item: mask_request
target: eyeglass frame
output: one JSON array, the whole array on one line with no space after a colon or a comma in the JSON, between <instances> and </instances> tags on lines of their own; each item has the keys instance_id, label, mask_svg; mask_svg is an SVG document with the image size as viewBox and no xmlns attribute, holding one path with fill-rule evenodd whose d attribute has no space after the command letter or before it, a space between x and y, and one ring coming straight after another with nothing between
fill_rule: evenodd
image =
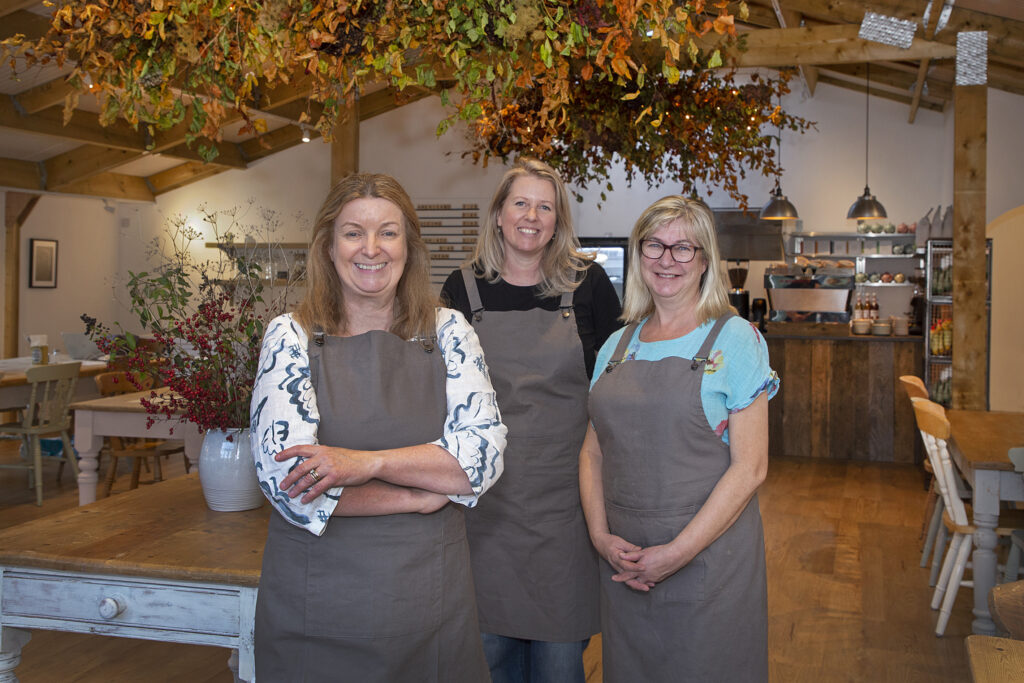
<instances>
[{"instance_id":1,"label":"eyeglass frame","mask_svg":"<svg viewBox=\"0 0 1024 683\"><path fill-rule=\"evenodd\" d=\"M672 260L677 263L684 264L692 262L696 256L697 252L703 248L699 246L682 242L669 245L655 239L642 239L640 242L640 252L643 257L655 261L661 259L667 249ZM692 250L692 254L689 259L684 261L677 258L675 254L676 247L684 247ZM660 253L656 256L651 256L645 253L645 244L651 244L660 246Z\"/></svg>"}]
</instances>

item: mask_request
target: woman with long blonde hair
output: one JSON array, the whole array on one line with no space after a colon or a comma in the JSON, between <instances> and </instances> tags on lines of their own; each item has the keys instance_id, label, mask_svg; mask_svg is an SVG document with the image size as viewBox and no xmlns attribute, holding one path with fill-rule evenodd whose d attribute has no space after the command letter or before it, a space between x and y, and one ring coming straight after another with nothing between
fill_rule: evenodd
<instances>
[{"instance_id":1,"label":"woman with long blonde hair","mask_svg":"<svg viewBox=\"0 0 1024 683\"><path fill-rule=\"evenodd\" d=\"M466 516L485 652L494 683L583 683L582 655L587 641L599 628L597 593L597 559L589 543L578 492L578 455L587 424L586 409L587 387L597 348L618 325L619 301L606 272L581 251L573 228L567 192L555 170L538 160L522 160L506 172L491 202L474 254L467 266L450 274L441 294L468 317L480 337L509 436L503 479L480 505Z\"/></svg>"},{"instance_id":2,"label":"woman with long blonde hair","mask_svg":"<svg viewBox=\"0 0 1024 683\"><path fill-rule=\"evenodd\" d=\"M486 680L487 668L480 641L462 506L473 506L501 475L505 435L477 337L460 312L440 307L430 293L427 252L410 199L395 179L385 175L355 174L333 187L317 217L310 242L307 293L297 312L273 319L265 334L251 410L251 441L261 487L273 506L256 607L256 675L260 681L345 680L443 683Z\"/></svg>"}]
</instances>

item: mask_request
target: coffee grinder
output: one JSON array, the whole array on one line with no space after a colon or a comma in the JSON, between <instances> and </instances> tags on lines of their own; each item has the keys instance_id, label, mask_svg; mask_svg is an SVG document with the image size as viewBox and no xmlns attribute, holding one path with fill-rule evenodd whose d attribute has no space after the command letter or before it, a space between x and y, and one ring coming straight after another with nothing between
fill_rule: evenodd
<instances>
[{"instance_id":1,"label":"coffee grinder","mask_svg":"<svg viewBox=\"0 0 1024 683\"><path fill-rule=\"evenodd\" d=\"M728 276L730 281L729 302L737 311L738 315L745 319L750 320L750 300L749 291L744 289L749 269L749 261L745 259L728 259L727 264Z\"/></svg>"}]
</instances>

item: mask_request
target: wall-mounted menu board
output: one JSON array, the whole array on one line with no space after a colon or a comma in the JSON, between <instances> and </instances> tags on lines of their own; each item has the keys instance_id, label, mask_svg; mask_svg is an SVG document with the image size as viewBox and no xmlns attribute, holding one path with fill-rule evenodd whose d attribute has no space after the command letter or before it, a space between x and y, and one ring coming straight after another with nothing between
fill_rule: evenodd
<instances>
[{"instance_id":1,"label":"wall-mounted menu board","mask_svg":"<svg viewBox=\"0 0 1024 683\"><path fill-rule=\"evenodd\" d=\"M416 212L419 218L423 237L430 251L430 281L439 289L451 272L462 264L472 253L483 221L480 201L475 199L460 199L446 198L430 200L423 199L415 201Z\"/></svg>"}]
</instances>

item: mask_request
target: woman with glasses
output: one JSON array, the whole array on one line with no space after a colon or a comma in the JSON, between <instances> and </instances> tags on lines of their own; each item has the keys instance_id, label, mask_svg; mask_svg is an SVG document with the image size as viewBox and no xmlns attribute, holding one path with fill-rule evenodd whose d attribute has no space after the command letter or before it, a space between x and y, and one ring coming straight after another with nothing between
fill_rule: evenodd
<instances>
[{"instance_id":1,"label":"woman with glasses","mask_svg":"<svg viewBox=\"0 0 1024 683\"><path fill-rule=\"evenodd\" d=\"M567 193L555 170L537 160L523 160L505 174L491 202L474 254L468 266L450 275L441 296L466 315L479 336L502 415L509 430L502 481L466 517L484 648L494 683L583 683L582 655L587 639L599 630L598 559L590 544L578 492L578 454L587 427L586 398L597 349L619 325L620 305L606 272L581 252L572 224Z\"/></svg>"},{"instance_id":2,"label":"woman with glasses","mask_svg":"<svg viewBox=\"0 0 1024 683\"><path fill-rule=\"evenodd\" d=\"M580 456L580 493L592 541L603 560L601 567L603 669L605 682L767 681L765 552L756 491L766 475L768 457L767 400L778 391L778 378L769 366L766 343L754 326L734 315L729 306L712 213L703 203L674 195L658 201L641 215L630 237L630 261L623 317L628 326L611 336L598 355L590 399L590 426Z\"/></svg>"}]
</instances>

